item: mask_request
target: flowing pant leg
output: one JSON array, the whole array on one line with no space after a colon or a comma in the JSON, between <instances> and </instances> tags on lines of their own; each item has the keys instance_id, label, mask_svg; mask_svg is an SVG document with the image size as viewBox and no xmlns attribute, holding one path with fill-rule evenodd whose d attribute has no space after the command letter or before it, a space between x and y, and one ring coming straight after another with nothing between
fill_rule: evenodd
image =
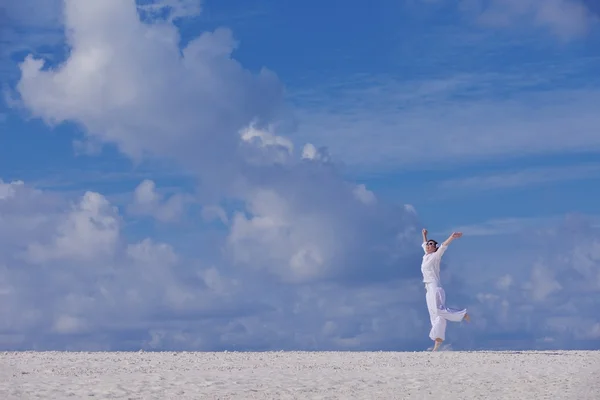
<instances>
[{"instance_id":1,"label":"flowing pant leg","mask_svg":"<svg viewBox=\"0 0 600 400\"><path fill-rule=\"evenodd\" d=\"M447 321L456 322L462 321L468 309L461 309L461 310L445 307L445 292L442 287L435 283L426 283L426 300L432 327L429 336L431 340L440 339L445 340L445 334Z\"/></svg>"}]
</instances>

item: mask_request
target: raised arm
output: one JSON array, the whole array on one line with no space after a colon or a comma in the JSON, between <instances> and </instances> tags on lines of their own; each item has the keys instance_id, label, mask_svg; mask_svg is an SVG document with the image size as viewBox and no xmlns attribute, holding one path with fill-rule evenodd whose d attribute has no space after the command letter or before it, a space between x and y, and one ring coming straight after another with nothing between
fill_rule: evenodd
<instances>
[{"instance_id":1,"label":"raised arm","mask_svg":"<svg viewBox=\"0 0 600 400\"><path fill-rule=\"evenodd\" d=\"M427 237L427 233L428 233L427 229L422 229L422 235L423 241L421 246L425 254L427 254L427 246L426 244L428 240Z\"/></svg>"},{"instance_id":2,"label":"raised arm","mask_svg":"<svg viewBox=\"0 0 600 400\"><path fill-rule=\"evenodd\" d=\"M448 246L454 239L459 238L463 235L462 234L461 232L453 232L448 239L441 244L444 246Z\"/></svg>"}]
</instances>

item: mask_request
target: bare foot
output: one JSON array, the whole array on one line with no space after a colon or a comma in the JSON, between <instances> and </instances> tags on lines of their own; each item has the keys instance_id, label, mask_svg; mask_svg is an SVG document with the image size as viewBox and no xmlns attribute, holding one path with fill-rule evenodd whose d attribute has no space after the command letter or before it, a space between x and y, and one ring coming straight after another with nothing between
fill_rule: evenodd
<instances>
[{"instance_id":1,"label":"bare foot","mask_svg":"<svg viewBox=\"0 0 600 400\"><path fill-rule=\"evenodd\" d=\"M463 319L467 322L470 322L470 315L469 317L468 313L466 313Z\"/></svg>"},{"instance_id":2,"label":"bare foot","mask_svg":"<svg viewBox=\"0 0 600 400\"><path fill-rule=\"evenodd\" d=\"M442 342L442 339L436 339L435 342L435 344L432 351L436 351L438 349Z\"/></svg>"}]
</instances>

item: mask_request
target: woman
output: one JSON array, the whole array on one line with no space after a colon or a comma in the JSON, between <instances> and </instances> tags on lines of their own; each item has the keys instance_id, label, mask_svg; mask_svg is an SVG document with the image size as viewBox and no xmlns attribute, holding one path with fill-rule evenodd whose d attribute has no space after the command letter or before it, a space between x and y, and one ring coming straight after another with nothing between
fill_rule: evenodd
<instances>
[{"instance_id":1,"label":"woman","mask_svg":"<svg viewBox=\"0 0 600 400\"><path fill-rule=\"evenodd\" d=\"M425 253L422 262L421 269L426 290L426 301L432 325L429 336L435 343L432 351L436 351L445 338L446 321L459 322L464 319L467 323L470 319L466 309L458 310L445 307L445 293L442 287L440 279L440 268L441 258L448 246L453 240L462 236L462 233L458 232L453 233L449 238L438 247L436 241L427 239L427 229L422 230L423 241L422 246Z\"/></svg>"}]
</instances>

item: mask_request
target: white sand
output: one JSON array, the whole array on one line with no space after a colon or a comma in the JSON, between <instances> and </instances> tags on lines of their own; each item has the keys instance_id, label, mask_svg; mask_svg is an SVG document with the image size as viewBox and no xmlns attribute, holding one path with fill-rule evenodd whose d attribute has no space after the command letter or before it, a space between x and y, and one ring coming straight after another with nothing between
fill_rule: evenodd
<instances>
[{"instance_id":1,"label":"white sand","mask_svg":"<svg viewBox=\"0 0 600 400\"><path fill-rule=\"evenodd\" d=\"M0 355L0 399L61 399L65 398L124 399L441 399L600 399L600 351L558 351L554 352L419 352L415 353L375 352L320 352L212 353L149 353L6 352Z\"/></svg>"}]
</instances>

